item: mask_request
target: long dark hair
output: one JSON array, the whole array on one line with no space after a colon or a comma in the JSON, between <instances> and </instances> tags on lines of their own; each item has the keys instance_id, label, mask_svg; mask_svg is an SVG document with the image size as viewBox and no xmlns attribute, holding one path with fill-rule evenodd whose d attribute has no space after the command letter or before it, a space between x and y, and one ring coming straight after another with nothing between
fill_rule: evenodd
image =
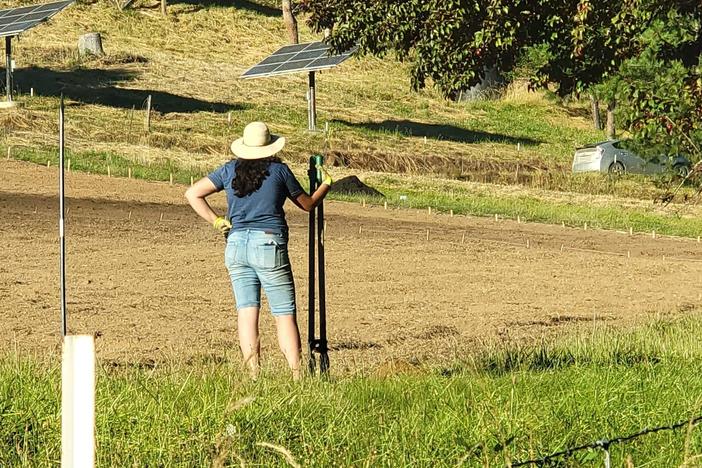
<instances>
[{"instance_id":1,"label":"long dark hair","mask_svg":"<svg viewBox=\"0 0 702 468\"><path fill-rule=\"evenodd\" d=\"M276 157L267 157L269 158L251 160L237 159L235 170L235 176L232 182L232 187L237 197L242 198L247 196L256 191L261 187L264 180L270 175L269 168L272 163L281 163L280 159Z\"/></svg>"}]
</instances>

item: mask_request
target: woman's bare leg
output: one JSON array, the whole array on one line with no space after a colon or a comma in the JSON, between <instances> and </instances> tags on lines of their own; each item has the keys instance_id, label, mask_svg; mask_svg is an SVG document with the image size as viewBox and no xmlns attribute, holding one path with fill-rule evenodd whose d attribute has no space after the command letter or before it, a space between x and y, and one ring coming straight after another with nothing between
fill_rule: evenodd
<instances>
[{"instance_id":1,"label":"woman's bare leg","mask_svg":"<svg viewBox=\"0 0 702 468\"><path fill-rule=\"evenodd\" d=\"M279 345L287 361L292 372L293 379L297 381L300 377L301 345L300 337L295 315L275 316Z\"/></svg>"},{"instance_id":2,"label":"woman's bare leg","mask_svg":"<svg viewBox=\"0 0 702 468\"><path fill-rule=\"evenodd\" d=\"M260 368L260 346L258 322L259 320L259 307L239 308L238 315L238 332L240 345L245 365L249 368L251 378L255 380L258 376Z\"/></svg>"}]
</instances>

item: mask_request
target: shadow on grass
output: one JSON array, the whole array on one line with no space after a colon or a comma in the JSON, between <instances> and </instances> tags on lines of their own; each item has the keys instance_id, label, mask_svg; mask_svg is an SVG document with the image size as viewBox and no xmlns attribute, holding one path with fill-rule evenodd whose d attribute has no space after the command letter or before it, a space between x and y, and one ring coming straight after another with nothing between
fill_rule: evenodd
<instances>
[{"instance_id":1,"label":"shadow on grass","mask_svg":"<svg viewBox=\"0 0 702 468\"><path fill-rule=\"evenodd\" d=\"M562 108L568 116L578 118L582 118L588 120L592 122L593 118L592 110L588 108L584 107L564 106ZM600 102L600 110L601 118L604 125L604 118L606 111L606 105Z\"/></svg>"},{"instance_id":2,"label":"shadow on grass","mask_svg":"<svg viewBox=\"0 0 702 468\"><path fill-rule=\"evenodd\" d=\"M144 107L147 97L151 94L153 110L163 113L179 112L183 113L202 112L224 113L230 111L243 110L249 107L243 104L230 104L219 102L211 102L160 91L124 88L116 86L135 79L138 74L132 70L116 69L109 70L81 68L68 71L57 71L46 68L31 67L18 70L14 73L15 82L23 89L34 88L37 95L59 97L62 93L66 98L88 104L93 104L130 109Z\"/></svg>"},{"instance_id":3,"label":"shadow on grass","mask_svg":"<svg viewBox=\"0 0 702 468\"><path fill-rule=\"evenodd\" d=\"M464 143L482 143L487 142L529 145L538 145L541 141L528 138L520 138L507 135L479 131L475 131L452 125L423 123L406 120L387 120L380 122L369 122L355 123L342 120L333 121L348 127L361 128L380 133L396 132L408 136L420 137Z\"/></svg>"},{"instance_id":4,"label":"shadow on grass","mask_svg":"<svg viewBox=\"0 0 702 468\"><path fill-rule=\"evenodd\" d=\"M439 374L445 377L449 377L467 372L480 372L497 377L508 375L515 371L548 372L576 366L623 366L630 367L643 364L650 365L659 363L664 359L662 355L658 353L633 347L626 349L613 349L603 353L593 352L589 354L574 352L567 349L552 348L544 345L533 348L527 348L513 347L497 350L479 355L468 365L459 364L439 370Z\"/></svg>"},{"instance_id":5,"label":"shadow on grass","mask_svg":"<svg viewBox=\"0 0 702 468\"><path fill-rule=\"evenodd\" d=\"M271 6L264 3L260 3L248 0L171 0L168 4L183 4L195 6L198 10L204 8L215 6L222 7L230 7L248 10L269 17L282 17L282 10Z\"/></svg>"}]
</instances>

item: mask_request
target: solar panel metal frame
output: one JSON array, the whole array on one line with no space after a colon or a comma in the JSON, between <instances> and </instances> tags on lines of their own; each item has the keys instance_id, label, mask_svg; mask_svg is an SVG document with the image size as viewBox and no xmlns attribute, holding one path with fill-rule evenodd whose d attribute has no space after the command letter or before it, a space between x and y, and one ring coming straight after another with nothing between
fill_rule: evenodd
<instances>
[{"instance_id":1,"label":"solar panel metal frame","mask_svg":"<svg viewBox=\"0 0 702 468\"><path fill-rule=\"evenodd\" d=\"M76 1L74 0L66 0L45 4L39 4L7 9L0 10L0 37L6 37L15 36L46 21Z\"/></svg>"},{"instance_id":2,"label":"solar panel metal frame","mask_svg":"<svg viewBox=\"0 0 702 468\"><path fill-rule=\"evenodd\" d=\"M330 47L323 42L316 42L284 46L257 64L245 71L240 77L244 79L267 77L303 72L313 72L333 68L349 58L356 51L357 47L338 55L329 55Z\"/></svg>"}]
</instances>

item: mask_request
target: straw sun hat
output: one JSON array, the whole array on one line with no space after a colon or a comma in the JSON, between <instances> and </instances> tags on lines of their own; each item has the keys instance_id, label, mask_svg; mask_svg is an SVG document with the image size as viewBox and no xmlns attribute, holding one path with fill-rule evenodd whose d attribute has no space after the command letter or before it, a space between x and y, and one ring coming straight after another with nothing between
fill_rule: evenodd
<instances>
[{"instance_id":1,"label":"straw sun hat","mask_svg":"<svg viewBox=\"0 0 702 468\"><path fill-rule=\"evenodd\" d=\"M251 160L254 159L263 159L274 155L282 150L285 145L286 141L284 137L271 134L266 124L262 122L252 122L246 126L243 133L243 137L234 141L231 146L231 150L238 158Z\"/></svg>"}]
</instances>

